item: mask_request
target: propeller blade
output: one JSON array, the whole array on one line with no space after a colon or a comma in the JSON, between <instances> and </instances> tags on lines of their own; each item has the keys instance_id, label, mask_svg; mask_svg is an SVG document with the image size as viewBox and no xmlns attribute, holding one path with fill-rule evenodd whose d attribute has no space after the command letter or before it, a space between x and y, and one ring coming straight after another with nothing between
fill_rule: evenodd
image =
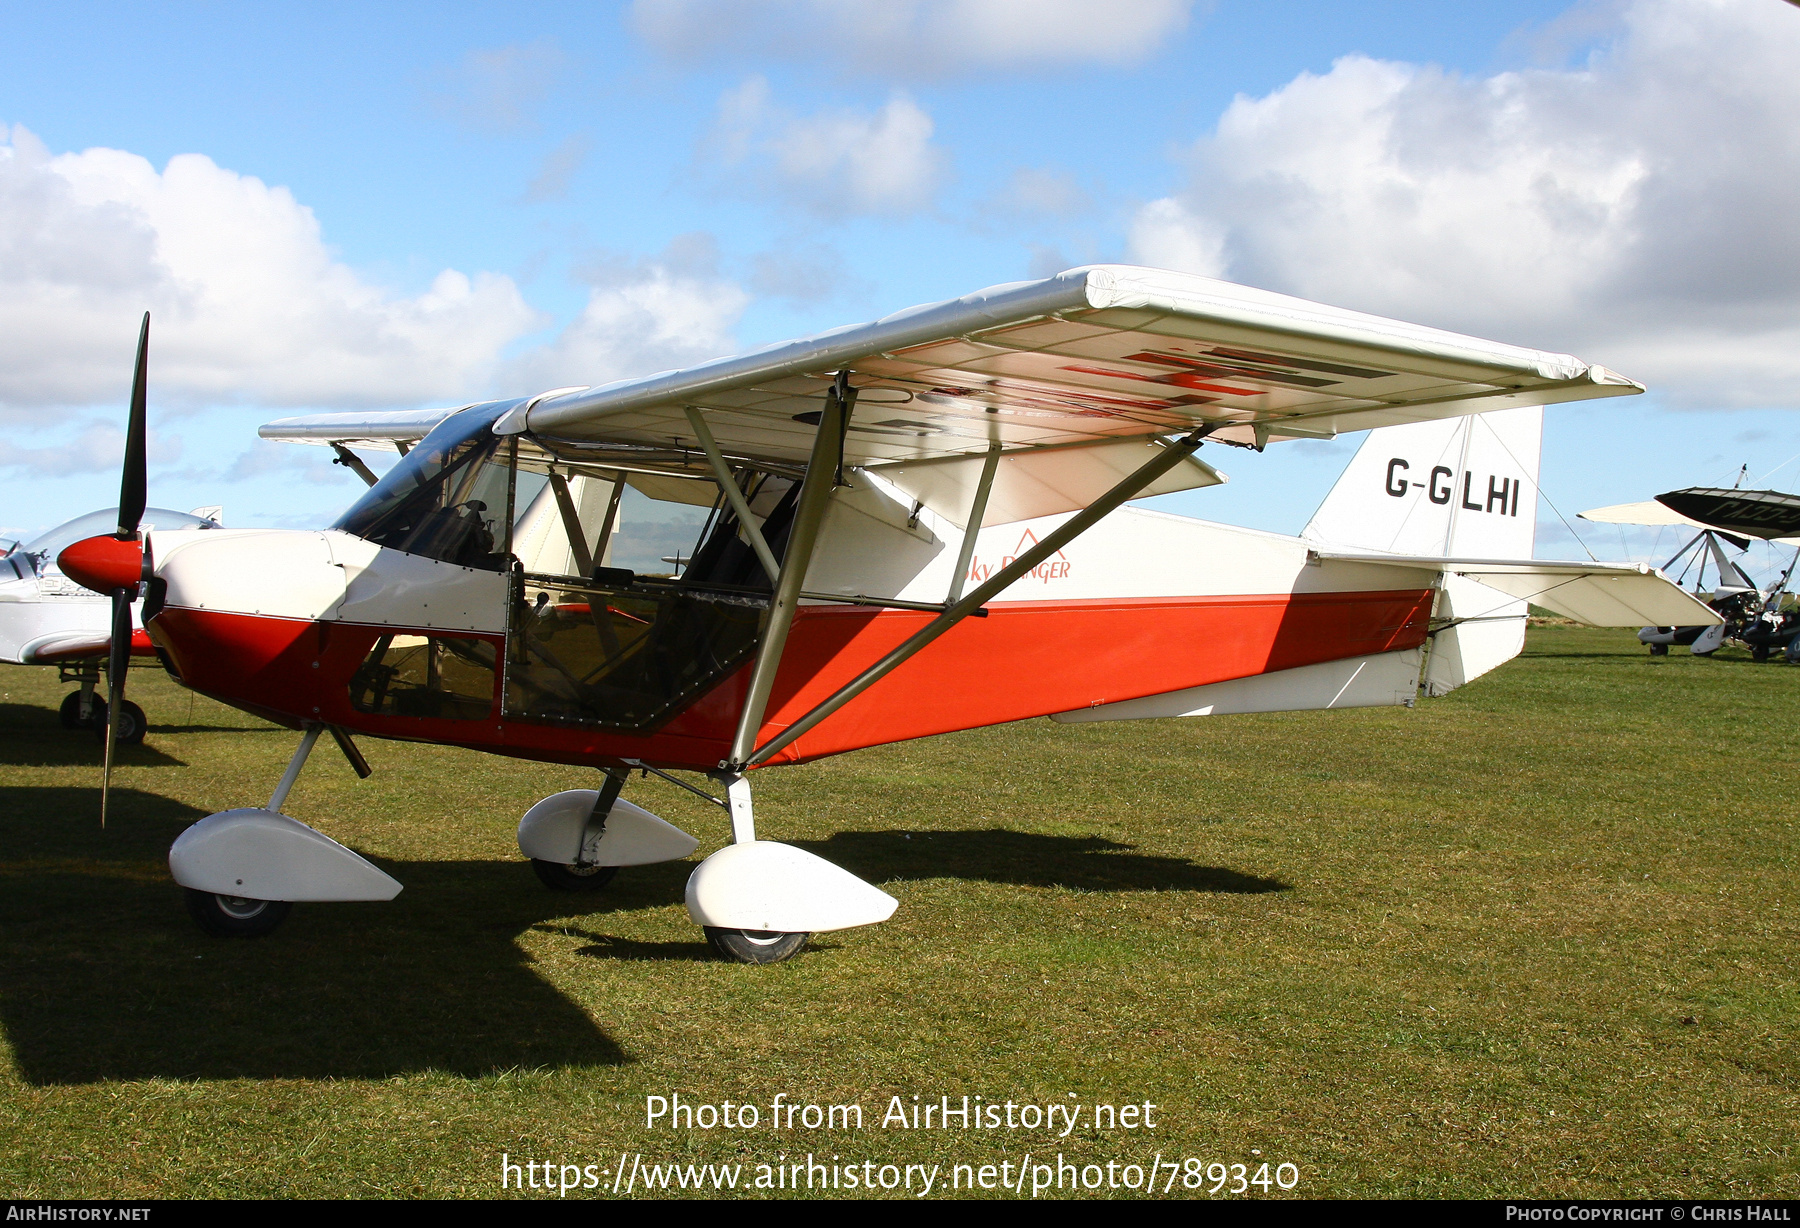
<instances>
[{"instance_id":1,"label":"propeller blade","mask_svg":"<svg viewBox=\"0 0 1800 1228\"><path fill-rule=\"evenodd\" d=\"M135 539L147 500L146 415L147 391L147 356L150 316L147 311L143 318L138 345L129 412L119 506L118 539L125 540Z\"/></svg>"},{"instance_id":2,"label":"propeller blade","mask_svg":"<svg viewBox=\"0 0 1800 1228\"><path fill-rule=\"evenodd\" d=\"M112 594L112 623L108 662L108 699L102 787L101 828L105 827L110 784L110 774L117 742L117 723L124 697L131 650L132 629L131 603L137 591L135 586L116 588Z\"/></svg>"},{"instance_id":3,"label":"propeller blade","mask_svg":"<svg viewBox=\"0 0 1800 1228\"><path fill-rule=\"evenodd\" d=\"M132 579L119 583L125 575L105 576L112 599L111 637L108 658L108 696L102 783L101 825L104 829L110 789L110 775L117 743L118 722L124 699L132 642L131 604L140 592L141 583L152 578L152 561L147 540L140 546L141 556L134 560L116 556L124 547L98 555L101 573L134 562ZM134 371L121 480L117 541L136 543L147 500L146 418L147 414L147 360L150 314L146 311L142 321Z\"/></svg>"}]
</instances>

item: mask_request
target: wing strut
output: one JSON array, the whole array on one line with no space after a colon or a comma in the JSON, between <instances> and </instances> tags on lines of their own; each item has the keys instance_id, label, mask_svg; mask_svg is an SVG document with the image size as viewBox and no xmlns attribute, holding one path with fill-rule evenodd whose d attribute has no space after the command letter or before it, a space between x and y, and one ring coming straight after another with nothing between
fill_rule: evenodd
<instances>
[{"instance_id":1,"label":"wing strut","mask_svg":"<svg viewBox=\"0 0 1800 1228\"><path fill-rule=\"evenodd\" d=\"M779 566L759 527L753 518L737 480L731 473L712 435L699 410L691 405L686 407L686 415L723 491L770 581L774 582L779 574Z\"/></svg>"},{"instance_id":2,"label":"wing strut","mask_svg":"<svg viewBox=\"0 0 1800 1228\"><path fill-rule=\"evenodd\" d=\"M742 773L767 705L821 523L824 518L841 464L848 417L855 404L856 390L848 384L848 370L841 370L826 398L816 431L785 553L758 648L743 709L734 736L729 758L721 767L732 773Z\"/></svg>"},{"instance_id":3,"label":"wing strut","mask_svg":"<svg viewBox=\"0 0 1800 1228\"><path fill-rule=\"evenodd\" d=\"M952 576L945 603L946 607L954 605L960 597L972 559L975 546L986 512L987 505L1002 448L1001 444L997 441L990 444L973 500L955 570Z\"/></svg>"},{"instance_id":4,"label":"wing strut","mask_svg":"<svg viewBox=\"0 0 1800 1228\"><path fill-rule=\"evenodd\" d=\"M336 454L336 459L331 463L345 466L357 474L368 486L373 487L379 480L363 461L342 444L334 441L328 444Z\"/></svg>"},{"instance_id":5,"label":"wing strut","mask_svg":"<svg viewBox=\"0 0 1800 1228\"><path fill-rule=\"evenodd\" d=\"M577 573L585 577L591 576L593 564L579 520L579 516L566 480L563 475L551 470L549 479L570 547Z\"/></svg>"},{"instance_id":6,"label":"wing strut","mask_svg":"<svg viewBox=\"0 0 1800 1228\"><path fill-rule=\"evenodd\" d=\"M966 596L952 604L942 614L742 761L745 768L758 766L788 746L990 600L1201 447L1207 435L1226 423L1202 426L1173 444L1165 444L1161 453L1119 482L1116 486ZM971 535L979 529L973 521L968 530ZM762 712L760 705L755 712L759 723ZM742 739L746 725L740 724L739 735Z\"/></svg>"}]
</instances>

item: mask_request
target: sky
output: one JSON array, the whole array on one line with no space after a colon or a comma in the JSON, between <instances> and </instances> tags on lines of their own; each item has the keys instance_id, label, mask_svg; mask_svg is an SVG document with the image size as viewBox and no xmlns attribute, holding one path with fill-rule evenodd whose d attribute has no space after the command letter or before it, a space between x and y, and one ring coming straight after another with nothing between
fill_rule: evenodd
<instances>
[{"instance_id":1,"label":"sky","mask_svg":"<svg viewBox=\"0 0 1800 1228\"><path fill-rule=\"evenodd\" d=\"M1648 395L1547 411L1538 555L1653 559L1678 542L1574 520L1576 510L1734 480L1800 491L1800 229L1790 222L1800 183L1800 8L1775 0L1336 4L1277 0L643 0L609 5L331 4L0 5L0 477L0 538L23 537L114 501L137 319L151 310L151 501L179 509L221 503L228 525L327 525L363 488L322 449L258 442L259 423L304 411L445 406L650 373L1088 262L1172 267L1603 363L1649 386ZM1231 484L1152 501L1169 511L1296 533L1358 445L1351 437L1213 457Z\"/></svg>"}]
</instances>

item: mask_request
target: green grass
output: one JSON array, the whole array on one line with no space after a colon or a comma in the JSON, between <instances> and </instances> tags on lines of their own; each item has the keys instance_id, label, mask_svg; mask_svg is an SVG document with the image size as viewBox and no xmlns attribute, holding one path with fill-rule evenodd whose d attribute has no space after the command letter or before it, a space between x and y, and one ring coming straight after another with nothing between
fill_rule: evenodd
<instances>
[{"instance_id":1,"label":"green grass","mask_svg":"<svg viewBox=\"0 0 1800 1228\"><path fill-rule=\"evenodd\" d=\"M627 1148L650 1160L766 1160L810 1151L896 1164L1015 1163L1025 1152L1140 1163L1150 1155L1299 1165L1299 1193L1326 1196L1797 1197L1796 793L1792 728L1800 670L1738 657L1649 659L1627 632L1536 628L1525 657L1472 686L1420 708L1070 726L1039 721L900 745L757 775L760 834L801 844L884 886L902 902L889 924L820 937L790 964L755 969L712 960L680 902L688 863L627 870L599 897L556 896L540 887L512 843L517 817L537 798L595 775L438 748L364 741L377 775L359 783L327 744L313 759L285 809L371 856L407 885L392 904L299 906L280 932L252 943L207 939L189 923L163 859L174 834L206 812L265 801L296 739L139 671L132 683L152 722L145 748L123 752L109 830L97 829L97 745L57 726L54 674L17 668L0 675L0 1197L497 1195L500 1155L607 1167ZM880 1113L895 1095L1158 1104L1156 1131L883 1131ZM693 1100L861 1102L863 1131L646 1131L644 1097L674 1092ZM625 794L719 847L724 816L663 783L634 781Z\"/></svg>"}]
</instances>

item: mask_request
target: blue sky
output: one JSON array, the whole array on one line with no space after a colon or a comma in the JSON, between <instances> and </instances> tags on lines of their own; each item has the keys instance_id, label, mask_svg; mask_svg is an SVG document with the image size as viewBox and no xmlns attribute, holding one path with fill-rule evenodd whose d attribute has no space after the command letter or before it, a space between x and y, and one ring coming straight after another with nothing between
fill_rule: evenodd
<instances>
[{"instance_id":1,"label":"blue sky","mask_svg":"<svg viewBox=\"0 0 1800 1228\"><path fill-rule=\"evenodd\" d=\"M361 488L317 451L255 444L258 422L307 409L440 404L646 372L1093 260L1164 264L1604 362L1653 386L1647 398L1550 411L1543 486L1564 512L1771 469L1800 450L1793 382L1800 260L1784 214L1800 175L1792 124L1800 12L1775 0L1631 0L1594 4L1058 3L999 0L641 1L617 5L0 5L8 33L0 55L0 370L0 412L9 434L0 536L21 535L110 502L136 312L155 309L153 501L181 508L223 502L230 524L323 524ZM1222 457L1232 486L1164 500L1175 511L1296 532L1355 446L1351 439ZM1602 556L1646 552L1652 543L1609 530L1591 543ZM1579 552L1559 527L1544 528L1539 554ZM1800 489L1800 463L1770 479Z\"/></svg>"}]
</instances>

